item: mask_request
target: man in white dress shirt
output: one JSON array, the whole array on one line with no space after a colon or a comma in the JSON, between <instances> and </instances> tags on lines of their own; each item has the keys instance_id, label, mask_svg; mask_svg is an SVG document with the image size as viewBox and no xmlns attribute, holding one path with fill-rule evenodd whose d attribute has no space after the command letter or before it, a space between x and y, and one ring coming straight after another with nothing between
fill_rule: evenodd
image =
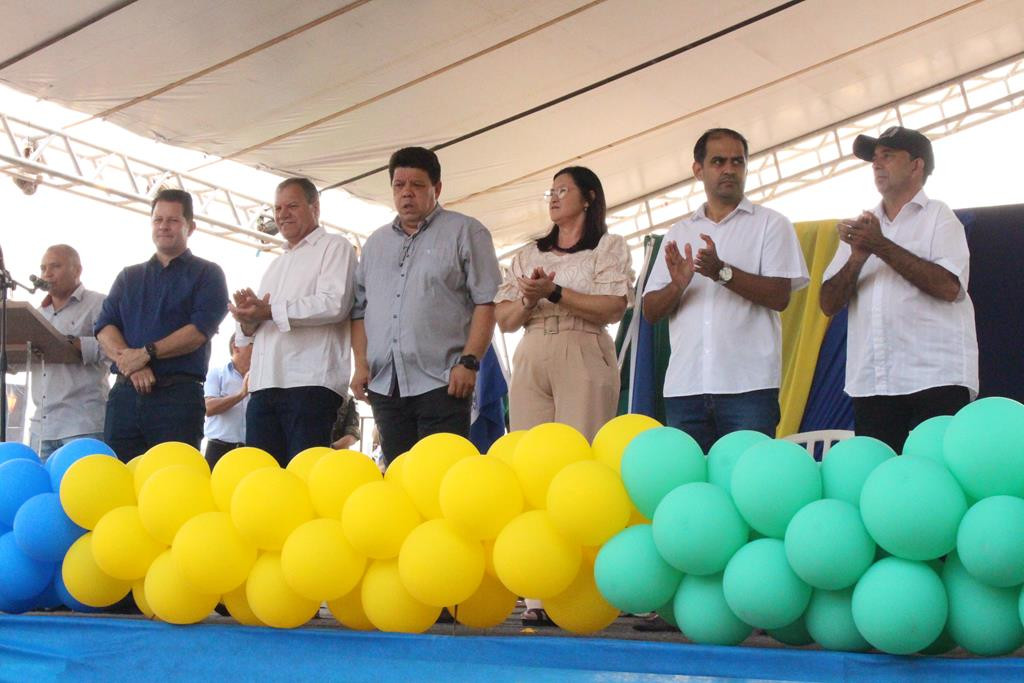
<instances>
[{"instance_id":1,"label":"man in white dress shirt","mask_svg":"<svg viewBox=\"0 0 1024 683\"><path fill-rule=\"evenodd\" d=\"M246 414L246 444L266 450L284 466L298 453L313 446L330 446L331 430L351 374L349 316L354 294L353 282L357 261L354 247L342 236L328 234L319 224L319 197L317 189L307 178L288 178L278 186L275 201L276 223L287 242L283 253L267 268L257 293L249 289L236 291L231 310L241 330L236 337L238 345L254 343L248 384L250 399Z\"/></svg>"},{"instance_id":2,"label":"man in white dress shirt","mask_svg":"<svg viewBox=\"0 0 1024 683\"><path fill-rule=\"evenodd\" d=\"M781 376L781 312L788 305L791 293L809 283L806 265L792 223L781 214L750 202L744 195L748 144L739 132L718 127L704 133L694 147L693 173L704 185L707 201L700 209L671 227L663 240L643 295L643 315L652 323L668 316L671 351L664 387L667 424L689 433L706 453L718 438L735 430L756 430L773 437L781 414L778 401Z\"/></svg>"},{"instance_id":3,"label":"man in white dress shirt","mask_svg":"<svg viewBox=\"0 0 1024 683\"><path fill-rule=\"evenodd\" d=\"M47 283L49 292L39 309L47 320L61 333L65 335L81 356L81 363L34 365L32 371L32 397L36 410L30 424L30 437L32 446L44 461L59 447L76 438L90 437L102 440L107 397L109 389L106 360L94 335L93 326L102 306L104 295L84 288L80 281L82 269L79 253L71 246L60 244L49 247L43 256L40 268L42 280Z\"/></svg>"},{"instance_id":4,"label":"man in white dress shirt","mask_svg":"<svg viewBox=\"0 0 1024 683\"><path fill-rule=\"evenodd\" d=\"M861 135L854 140L854 155L873 164L875 184L883 200L873 209L837 225L841 245L825 272L820 297L821 310L832 316L849 304L846 380L846 391L853 399L855 432L883 440L899 453L910 430L929 417L953 414L978 394L978 351L973 305L967 291L969 275L969 252L963 226L946 204L928 198L922 189L935 164L930 140L918 131L892 126L877 138Z\"/></svg>"}]
</instances>

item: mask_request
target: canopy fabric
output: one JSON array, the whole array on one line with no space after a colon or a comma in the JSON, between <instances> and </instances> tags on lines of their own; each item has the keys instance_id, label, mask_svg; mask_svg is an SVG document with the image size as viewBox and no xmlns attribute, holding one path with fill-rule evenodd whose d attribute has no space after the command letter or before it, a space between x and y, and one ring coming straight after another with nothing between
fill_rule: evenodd
<instances>
[{"instance_id":1,"label":"canopy fabric","mask_svg":"<svg viewBox=\"0 0 1024 683\"><path fill-rule=\"evenodd\" d=\"M385 167L391 151L405 145L439 146L443 169L442 203L480 218L493 232L498 247L514 245L544 230L547 219L542 193L556 169L578 162L596 169L612 206L664 189L690 176L692 142L708 127L723 125L745 132L754 151L772 147L1024 51L1024 4L1017 0L823 0L783 2L779 0L521 0L347 0L177 2L86 0L64 3L0 0L0 82L166 142L289 174L308 175L321 185L338 184L356 195L389 205L390 193Z\"/></svg>"}]
</instances>

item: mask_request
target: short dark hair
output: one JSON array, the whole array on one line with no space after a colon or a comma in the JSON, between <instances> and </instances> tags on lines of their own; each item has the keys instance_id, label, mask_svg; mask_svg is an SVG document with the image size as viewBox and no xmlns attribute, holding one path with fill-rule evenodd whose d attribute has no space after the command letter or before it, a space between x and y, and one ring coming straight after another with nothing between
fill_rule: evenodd
<instances>
[{"instance_id":1,"label":"short dark hair","mask_svg":"<svg viewBox=\"0 0 1024 683\"><path fill-rule=\"evenodd\" d=\"M559 171L552 177L555 179L564 174L570 175L588 205L585 212L583 234L577 243L564 251L571 253L596 248L602 237L607 233L606 218L606 199L601 181L595 173L588 168L580 166L570 166ZM549 251L557 245L559 230L555 223L547 235L537 240L537 249L543 252Z\"/></svg>"},{"instance_id":2,"label":"short dark hair","mask_svg":"<svg viewBox=\"0 0 1024 683\"><path fill-rule=\"evenodd\" d=\"M396 168L400 167L421 169L427 173L432 184L436 185L441 179L441 167L437 155L431 150L421 147L407 147L398 150L391 155L388 166L389 178L393 180Z\"/></svg>"},{"instance_id":3,"label":"short dark hair","mask_svg":"<svg viewBox=\"0 0 1024 683\"><path fill-rule=\"evenodd\" d=\"M153 199L151 205L151 215L156 205L159 201L178 203L182 206L183 216L189 222L193 221L193 199L189 192L179 189L161 189Z\"/></svg>"},{"instance_id":4,"label":"short dark hair","mask_svg":"<svg viewBox=\"0 0 1024 683\"><path fill-rule=\"evenodd\" d=\"M308 203L313 204L318 203L319 199L319 192L314 183L307 178L303 177L289 177L279 183L276 189L278 192L290 186L297 186L302 190Z\"/></svg>"},{"instance_id":5,"label":"short dark hair","mask_svg":"<svg viewBox=\"0 0 1024 683\"><path fill-rule=\"evenodd\" d=\"M703 164L707 153L707 144L709 140L721 137L731 137L741 142L744 150L744 158L749 157L749 150L747 141L742 134L734 130L726 128L712 128L704 132L695 144L693 152L695 162Z\"/></svg>"}]
</instances>

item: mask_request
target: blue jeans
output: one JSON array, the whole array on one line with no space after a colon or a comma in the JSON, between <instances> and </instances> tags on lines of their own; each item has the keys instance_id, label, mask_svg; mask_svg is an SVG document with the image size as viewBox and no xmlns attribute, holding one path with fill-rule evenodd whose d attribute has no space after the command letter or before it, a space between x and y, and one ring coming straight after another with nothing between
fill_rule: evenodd
<instances>
[{"instance_id":1,"label":"blue jeans","mask_svg":"<svg viewBox=\"0 0 1024 683\"><path fill-rule=\"evenodd\" d=\"M101 431L94 433L86 433L58 439L43 439L38 442L37 451L41 461L45 463L48 458L59 448L75 440L85 438L90 438L103 441L104 435Z\"/></svg>"},{"instance_id":2,"label":"blue jeans","mask_svg":"<svg viewBox=\"0 0 1024 683\"><path fill-rule=\"evenodd\" d=\"M161 385L159 378L157 384L149 394L139 394L130 381L117 381L108 396L104 430L104 440L114 451L122 462L126 462L144 453L153 446L168 441L176 441L189 444L198 449L203 436L205 409L202 381L190 380Z\"/></svg>"},{"instance_id":3,"label":"blue jeans","mask_svg":"<svg viewBox=\"0 0 1024 683\"><path fill-rule=\"evenodd\" d=\"M307 448L331 445L331 433L342 399L337 393L325 387L315 386L264 389L251 393L246 411L246 445L262 449L271 454L285 468L293 457Z\"/></svg>"},{"instance_id":4,"label":"blue jeans","mask_svg":"<svg viewBox=\"0 0 1024 683\"><path fill-rule=\"evenodd\" d=\"M675 427L685 432L695 439L706 454L717 440L728 433L741 430L759 431L773 438L780 418L779 389L764 389L735 394L708 394L665 398L665 406L667 426Z\"/></svg>"}]
</instances>

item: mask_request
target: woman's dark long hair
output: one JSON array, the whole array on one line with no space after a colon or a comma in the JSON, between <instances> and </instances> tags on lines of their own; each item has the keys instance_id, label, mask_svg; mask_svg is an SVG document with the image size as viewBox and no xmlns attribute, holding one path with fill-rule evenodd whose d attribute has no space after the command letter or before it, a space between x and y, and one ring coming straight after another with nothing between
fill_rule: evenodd
<instances>
[{"instance_id":1,"label":"woman's dark long hair","mask_svg":"<svg viewBox=\"0 0 1024 683\"><path fill-rule=\"evenodd\" d=\"M569 253L596 248L601 239L607 233L606 218L606 202L603 187L597 175L588 168L580 166L570 166L559 171L553 176L553 180L564 174L569 174L580 191L588 206L585 212L583 233L579 241L570 248L558 250ZM558 224L554 224L548 234L536 241L539 251L546 252L557 247L559 232Z\"/></svg>"}]
</instances>

